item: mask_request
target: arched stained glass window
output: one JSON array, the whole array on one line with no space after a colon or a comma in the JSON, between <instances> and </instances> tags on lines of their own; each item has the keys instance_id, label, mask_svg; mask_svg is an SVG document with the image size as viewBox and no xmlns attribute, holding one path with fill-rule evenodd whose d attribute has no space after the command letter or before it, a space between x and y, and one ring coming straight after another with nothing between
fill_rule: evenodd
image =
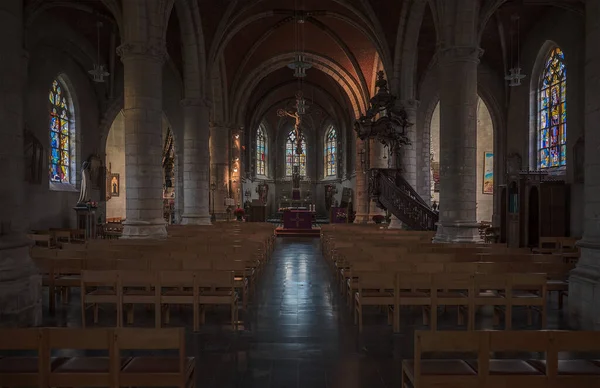
<instances>
[{"instance_id":1,"label":"arched stained glass window","mask_svg":"<svg viewBox=\"0 0 600 388\"><path fill-rule=\"evenodd\" d=\"M332 125L326 133L325 138L325 147L324 151L325 159L324 161L325 165L325 176L335 176L337 172L337 134L335 129Z\"/></svg>"},{"instance_id":2,"label":"arched stained glass window","mask_svg":"<svg viewBox=\"0 0 600 388\"><path fill-rule=\"evenodd\" d=\"M544 69L539 82L539 110L537 143L538 155L538 168L543 169L566 166L567 113L566 98L566 69L564 55L560 48L554 48L549 54L544 64Z\"/></svg>"},{"instance_id":3,"label":"arched stained glass window","mask_svg":"<svg viewBox=\"0 0 600 388\"><path fill-rule=\"evenodd\" d=\"M66 89L60 81L55 79L52 83L49 93L50 133L50 144L49 177L51 182L60 183L71 183L72 177L71 165L72 151L72 113L69 108L69 103Z\"/></svg>"},{"instance_id":4,"label":"arched stained glass window","mask_svg":"<svg viewBox=\"0 0 600 388\"><path fill-rule=\"evenodd\" d=\"M256 138L256 171L257 175L266 175L267 145L266 147L267 141L266 133L262 125L257 129Z\"/></svg>"},{"instance_id":5,"label":"arched stained glass window","mask_svg":"<svg viewBox=\"0 0 600 388\"><path fill-rule=\"evenodd\" d=\"M292 176L293 166L299 166L300 174L302 176L306 176L306 145L305 138L303 134L301 135L302 139L301 140L302 154L298 155L296 152L296 137L295 132L296 131L292 130L289 135L286 144L286 176Z\"/></svg>"}]
</instances>

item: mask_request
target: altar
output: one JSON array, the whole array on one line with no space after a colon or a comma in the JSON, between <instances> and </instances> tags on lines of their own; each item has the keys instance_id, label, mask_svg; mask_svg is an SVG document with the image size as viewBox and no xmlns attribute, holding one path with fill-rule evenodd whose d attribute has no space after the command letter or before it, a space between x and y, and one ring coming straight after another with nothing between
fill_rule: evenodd
<instances>
[{"instance_id":1,"label":"altar","mask_svg":"<svg viewBox=\"0 0 600 388\"><path fill-rule=\"evenodd\" d=\"M284 229L312 229L312 225L313 213L307 210L286 210L283 214L283 225Z\"/></svg>"}]
</instances>

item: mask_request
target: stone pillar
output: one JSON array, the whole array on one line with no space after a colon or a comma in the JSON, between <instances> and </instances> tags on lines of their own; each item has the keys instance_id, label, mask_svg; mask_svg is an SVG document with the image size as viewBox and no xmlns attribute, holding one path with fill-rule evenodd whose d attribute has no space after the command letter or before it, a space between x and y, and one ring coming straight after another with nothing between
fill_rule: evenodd
<instances>
[{"instance_id":1,"label":"stone pillar","mask_svg":"<svg viewBox=\"0 0 600 388\"><path fill-rule=\"evenodd\" d=\"M407 114L408 122L413 124L406 129L406 134L410 144L403 146L400 151L401 157L402 174L404 178L416 191L417 189L417 135L416 128L418 101L413 99L409 99L400 102ZM392 215L388 229L401 229L403 224L398 218Z\"/></svg>"},{"instance_id":2,"label":"stone pillar","mask_svg":"<svg viewBox=\"0 0 600 388\"><path fill-rule=\"evenodd\" d=\"M582 329L591 330L600 330L600 191L598 187L600 166L600 136L598 136L598 123L600 119L600 90L598 86L600 82L600 49L597 44L600 39L600 3L589 0L586 4L586 45L585 76L585 158L584 197L585 205L583 238L577 243L581 250L581 256L575 269L571 271L569 281L569 295L568 304L570 320Z\"/></svg>"},{"instance_id":3,"label":"stone pillar","mask_svg":"<svg viewBox=\"0 0 600 388\"><path fill-rule=\"evenodd\" d=\"M369 214L369 201L367 177L366 171L369 166L363 166L361 159L362 157L367 162L369 157L367 143L357 137L356 142L356 150L357 154L356 159L356 176L355 203L354 208L356 215L354 223L367 223ZM360 150L365 150L365 154L361 157Z\"/></svg>"},{"instance_id":4,"label":"stone pillar","mask_svg":"<svg viewBox=\"0 0 600 388\"><path fill-rule=\"evenodd\" d=\"M207 103L199 99L185 99L181 102L184 113L184 130L183 171L184 209L182 217L182 225L211 225L209 207L209 109Z\"/></svg>"},{"instance_id":5,"label":"stone pillar","mask_svg":"<svg viewBox=\"0 0 600 388\"><path fill-rule=\"evenodd\" d=\"M23 49L23 0L5 0L0 3L0 39L3 49L3 55L0 64L0 98L4 101L0 106L0 165L4 166L5 178L12 183L0 186L0 326L33 326L41 324L42 319L41 298L41 280L36 267L30 257L29 250L31 243L26 237L27 224L24 202L23 115L23 109L26 68L25 53Z\"/></svg>"},{"instance_id":6,"label":"stone pillar","mask_svg":"<svg viewBox=\"0 0 600 388\"><path fill-rule=\"evenodd\" d=\"M124 43L117 49L124 66L124 98L125 144L127 184L126 193L126 219L124 223L123 238L163 238L167 236L166 225L163 215L162 184L163 180L162 161L162 69L166 54L164 45L133 41Z\"/></svg>"},{"instance_id":7,"label":"stone pillar","mask_svg":"<svg viewBox=\"0 0 600 388\"><path fill-rule=\"evenodd\" d=\"M477 179L476 158L477 136L477 68L482 51L477 47L460 47L440 48L439 56L441 125L440 132L440 219L434 242L480 242L476 217L476 195Z\"/></svg>"},{"instance_id":8,"label":"stone pillar","mask_svg":"<svg viewBox=\"0 0 600 388\"><path fill-rule=\"evenodd\" d=\"M231 140L230 159L230 172L231 192L231 196L235 201L237 207L243 207L243 201L242 184L241 180L242 174L242 165L241 150L242 136L241 132L237 127L232 127L229 133Z\"/></svg>"},{"instance_id":9,"label":"stone pillar","mask_svg":"<svg viewBox=\"0 0 600 388\"><path fill-rule=\"evenodd\" d=\"M369 139L369 164L370 168L387 168L388 166L387 151L381 142L375 139ZM377 206L376 203L369 198L368 217L368 223L374 223L373 218L376 215L381 215L385 216L385 211ZM384 155L386 157L384 160Z\"/></svg>"},{"instance_id":10,"label":"stone pillar","mask_svg":"<svg viewBox=\"0 0 600 388\"><path fill-rule=\"evenodd\" d=\"M213 209L217 220L223 220L227 218L226 206L223 203L228 196L229 190L229 128L212 124L210 128L210 168L211 184L215 183L216 190L214 192L214 197L211 204L211 213Z\"/></svg>"}]
</instances>

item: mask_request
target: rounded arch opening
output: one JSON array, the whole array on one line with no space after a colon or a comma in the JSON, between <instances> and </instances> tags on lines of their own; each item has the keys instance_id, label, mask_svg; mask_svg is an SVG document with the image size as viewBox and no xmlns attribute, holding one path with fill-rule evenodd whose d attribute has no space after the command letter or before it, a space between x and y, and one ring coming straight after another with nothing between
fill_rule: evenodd
<instances>
[{"instance_id":1,"label":"rounded arch opening","mask_svg":"<svg viewBox=\"0 0 600 388\"><path fill-rule=\"evenodd\" d=\"M125 140L125 118L122 109L115 117L107 134L105 148L107 173L106 202L106 222L121 222L126 219L127 207L127 182ZM177 219L175 203L178 185L178 176L177 172L178 164L174 135L170 123L163 113L162 126L162 135L163 149L161 162L163 167L163 200L165 220L169 223L175 223Z\"/></svg>"}]
</instances>

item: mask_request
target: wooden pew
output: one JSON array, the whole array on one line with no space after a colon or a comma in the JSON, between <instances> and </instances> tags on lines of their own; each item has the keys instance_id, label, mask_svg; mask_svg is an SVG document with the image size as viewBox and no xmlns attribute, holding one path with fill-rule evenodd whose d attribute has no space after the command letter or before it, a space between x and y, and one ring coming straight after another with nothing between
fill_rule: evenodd
<instances>
[{"instance_id":1,"label":"wooden pew","mask_svg":"<svg viewBox=\"0 0 600 388\"><path fill-rule=\"evenodd\" d=\"M600 362L582 359L559 360L559 352L600 351L600 332L554 331L472 331L468 332L454 331L443 332L415 331L414 360L405 360L402 364L402 387L424 388L429 387L462 388L529 387L527 388L564 387L593 387L600 385ZM515 352L544 353L544 359L540 360L506 359L508 358L495 359L490 355L499 352ZM429 353L453 355L442 359L424 359L423 355ZM473 354L473 358L464 358L465 353Z\"/></svg>"}]
</instances>

